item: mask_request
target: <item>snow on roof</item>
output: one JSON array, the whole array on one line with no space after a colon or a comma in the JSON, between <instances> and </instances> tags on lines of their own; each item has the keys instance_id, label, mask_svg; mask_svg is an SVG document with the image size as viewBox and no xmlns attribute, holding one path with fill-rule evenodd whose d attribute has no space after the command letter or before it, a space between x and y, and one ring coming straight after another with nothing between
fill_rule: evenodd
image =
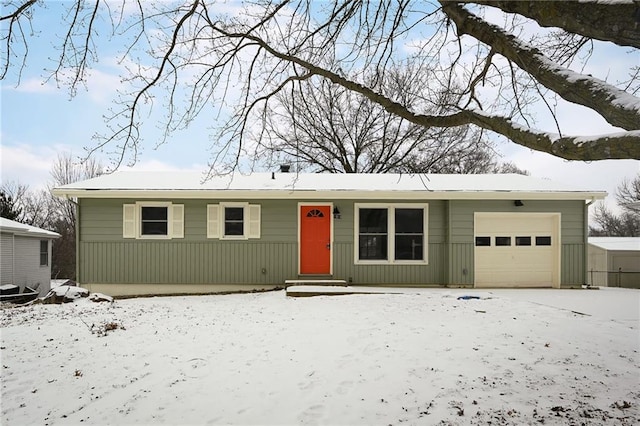
<instances>
[{"instance_id":1,"label":"snow on roof","mask_svg":"<svg viewBox=\"0 0 640 426\"><path fill-rule=\"evenodd\" d=\"M602 248L606 250L621 251L640 251L640 237L588 237L588 243L595 246Z\"/></svg>"},{"instance_id":2,"label":"snow on roof","mask_svg":"<svg viewBox=\"0 0 640 426\"><path fill-rule=\"evenodd\" d=\"M324 191L395 192L399 191L460 192L472 193L483 192L558 193L576 193L589 197L603 198L607 194L603 191L589 191L561 183L515 174L476 174L472 175L450 174L364 174L294 173L261 173L215 176L207 180L201 172L118 171L114 173L57 188L52 192L59 196L88 196L87 191L235 191L281 191L289 192Z\"/></svg>"},{"instance_id":3,"label":"snow on roof","mask_svg":"<svg viewBox=\"0 0 640 426\"><path fill-rule=\"evenodd\" d=\"M0 218L0 230L4 232L8 232L19 235L27 236L57 238L61 236L58 233L29 225L24 224L5 218Z\"/></svg>"}]
</instances>

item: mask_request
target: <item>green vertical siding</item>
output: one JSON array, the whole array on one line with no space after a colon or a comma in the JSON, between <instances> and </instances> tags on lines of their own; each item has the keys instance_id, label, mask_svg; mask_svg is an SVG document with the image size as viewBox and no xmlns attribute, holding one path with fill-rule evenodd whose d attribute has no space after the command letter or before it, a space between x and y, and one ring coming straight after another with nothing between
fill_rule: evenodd
<instances>
[{"instance_id":1,"label":"green vertical siding","mask_svg":"<svg viewBox=\"0 0 640 426\"><path fill-rule=\"evenodd\" d=\"M584 256L585 244L562 244L561 265L562 265L561 274L561 281L562 285L570 286L573 285L581 285L586 283Z\"/></svg>"},{"instance_id":2,"label":"green vertical siding","mask_svg":"<svg viewBox=\"0 0 640 426\"><path fill-rule=\"evenodd\" d=\"M184 238L168 240L139 240L122 238L122 205L137 201L126 199L81 199L78 229L78 274L81 283L268 284L281 284L284 280L297 277L298 268L298 200L258 200L251 202L261 204L261 238L241 241L224 241L206 238L206 205L220 202L217 200L158 200L184 204ZM560 212L562 216L562 284L580 284L584 278L584 202L525 201L525 207L515 208L512 201L426 201L429 205L428 229L429 253L427 265L356 265L354 257L354 202L393 203L393 200L338 200L333 203L341 211L341 219L334 220L333 277L352 281L358 284L473 284L473 218L475 212Z\"/></svg>"},{"instance_id":3,"label":"green vertical siding","mask_svg":"<svg viewBox=\"0 0 640 426\"><path fill-rule=\"evenodd\" d=\"M134 242L92 242L82 243L82 254L81 266L83 282L116 283L153 283L166 284L173 283L196 284L225 283L282 283L285 279L295 276L297 266L296 245L288 243L258 243L250 241L234 241L224 245L203 242L136 241Z\"/></svg>"},{"instance_id":4,"label":"green vertical siding","mask_svg":"<svg viewBox=\"0 0 640 426\"><path fill-rule=\"evenodd\" d=\"M473 278L474 264L474 245L470 243L451 243L449 250L451 262L449 268L450 284L457 284L472 285L474 282Z\"/></svg>"}]
</instances>

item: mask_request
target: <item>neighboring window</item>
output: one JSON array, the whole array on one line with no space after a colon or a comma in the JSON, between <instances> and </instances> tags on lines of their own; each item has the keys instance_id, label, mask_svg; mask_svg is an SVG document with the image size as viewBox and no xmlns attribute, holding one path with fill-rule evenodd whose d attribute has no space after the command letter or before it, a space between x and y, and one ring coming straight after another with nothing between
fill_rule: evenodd
<instances>
[{"instance_id":1,"label":"neighboring window","mask_svg":"<svg viewBox=\"0 0 640 426\"><path fill-rule=\"evenodd\" d=\"M424 234L424 226L423 209L417 209L397 208L395 211L395 260L423 260L424 252L423 248Z\"/></svg>"},{"instance_id":2,"label":"neighboring window","mask_svg":"<svg viewBox=\"0 0 640 426\"><path fill-rule=\"evenodd\" d=\"M495 245L498 246L511 246L511 237L502 237L498 236L496 237L495 238Z\"/></svg>"},{"instance_id":3,"label":"neighboring window","mask_svg":"<svg viewBox=\"0 0 640 426\"><path fill-rule=\"evenodd\" d=\"M426 263L427 259L427 230L428 204L395 204L386 205L356 204L356 215L357 221L355 229L357 243L355 257L356 262L361 261L379 263L405 263L409 262Z\"/></svg>"},{"instance_id":4,"label":"neighboring window","mask_svg":"<svg viewBox=\"0 0 640 426\"><path fill-rule=\"evenodd\" d=\"M184 205L180 204L172 204L171 202L149 201L146 201L133 204L123 204L123 238L152 239L161 239L184 238Z\"/></svg>"},{"instance_id":5,"label":"neighboring window","mask_svg":"<svg viewBox=\"0 0 640 426\"><path fill-rule=\"evenodd\" d=\"M359 211L359 260L387 260L388 232L387 234L388 220L388 214L387 209L377 208L361 208Z\"/></svg>"},{"instance_id":6,"label":"neighboring window","mask_svg":"<svg viewBox=\"0 0 640 426\"><path fill-rule=\"evenodd\" d=\"M47 240L41 240L40 243L40 266L48 266L49 262L49 251L48 249L49 245Z\"/></svg>"},{"instance_id":7,"label":"neighboring window","mask_svg":"<svg viewBox=\"0 0 640 426\"><path fill-rule=\"evenodd\" d=\"M490 246L491 244L491 238L487 236L479 236L475 238L475 246Z\"/></svg>"},{"instance_id":8,"label":"neighboring window","mask_svg":"<svg viewBox=\"0 0 640 426\"><path fill-rule=\"evenodd\" d=\"M244 236L244 207L225 207L224 210L225 219L224 220L224 236Z\"/></svg>"},{"instance_id":9,"label":"neighboring window","mask_svg":"<svg viewBox=\"0 0 640 426\"><path fill-rule=\"evenodd\" d=\"M141 206L141 235L144 236L154 235L159 236L157 235L168 236L168 207L155 207Z\"/></svg>"},{"instance_id":10,"label":"neighboring window","mask_svg":"<svg viewBox=\"0 0 640 426\"><path fill-rule=\"evenodd\" d=\"M515 238L516 246L531 246L531 237L529 236L516 236Z\"/></svg>"},{"instance_id":11,"label":"neighboring window","mask_svg":"<svg viewBox=\"0 0 640 426\"><path fill-rule=\"evenodd\" d=\"M536 246L551 246L551 237L549 236L537 236L536 238L535 236Z\"/></svg>"}]
</instances>

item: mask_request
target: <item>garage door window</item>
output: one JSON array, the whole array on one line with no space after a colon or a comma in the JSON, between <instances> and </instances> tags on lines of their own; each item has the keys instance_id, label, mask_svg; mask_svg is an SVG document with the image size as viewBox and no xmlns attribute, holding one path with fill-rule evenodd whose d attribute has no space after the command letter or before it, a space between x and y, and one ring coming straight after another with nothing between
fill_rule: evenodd
<instances>
[{"instance_id":1,"label":"garage door window","mask_svg":"<svg viewBox=\"0 0 640 426\"><path fill-rule=\"evenodd\" d=\"M549 236L538 236L535 238L536 242L536 246L551 246L551 237Z\"/></svg>"},{"instance_id":2,"label":"garage door window","mask_svg":"<svg viewBox=\"0 0 640 426\"><path fill-rule=\"evenodd\" d=\"M478 246L490 246L491 244L491 237L481 236L479 236L475 238L475 245Z\"/></svg>"},{"instance_id":3,"label":"garage door window","mask_svg":"<svg viewBox=\"0 0 640 426\"><path fill-rule=\"evenodd\" d=\"M515 240L516 242L516 246L531 246L531 237L529 236L516 236Z\"/></svg>"},{"instance_id":4,"label":"garage door window","mask_svg":"<svg viewBox=\"0 0 640 426\"><path fill-rule=\"evenodd\" d=\"M511 246L511 237L507 236L498 236L496 237L495 238L495 245L498 246Z\"/></svg>"}]
</instances>

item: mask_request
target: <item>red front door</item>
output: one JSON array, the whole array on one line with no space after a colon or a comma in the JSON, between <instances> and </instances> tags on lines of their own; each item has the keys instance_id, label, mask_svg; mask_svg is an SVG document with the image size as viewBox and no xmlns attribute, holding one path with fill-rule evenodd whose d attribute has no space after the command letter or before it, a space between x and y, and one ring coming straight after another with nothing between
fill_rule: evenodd
<instances>
[{"instance_id":1,"label":"red front door","mask_svg":"<svg viewBox=\"0 0 640 426\"><path fill-rule=\"evenodd\" d=\"M331 274L331 209L329 205L311 206L300 206L300 274Z\"/></svg>"}]
</instances>

